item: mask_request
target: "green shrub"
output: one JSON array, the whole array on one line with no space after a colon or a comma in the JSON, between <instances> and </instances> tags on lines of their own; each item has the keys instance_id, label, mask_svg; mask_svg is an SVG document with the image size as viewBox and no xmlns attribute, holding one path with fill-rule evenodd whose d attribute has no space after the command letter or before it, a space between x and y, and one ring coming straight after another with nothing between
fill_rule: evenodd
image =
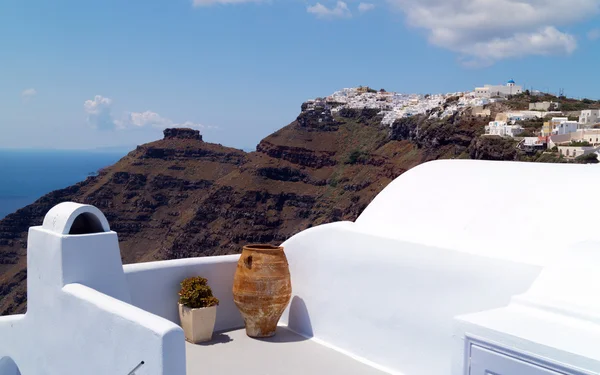
<instances>
[{"instance_id":1,"label":"green shrub","mask_svg":"<svg viewBox=\"0 0 600 375\"><path fill-rule=\"evenodd\" d=\"M579 111L587 109L587 105L582 102L576 101L565 101L564 97L560 108L563 112L575 111Z\"/></svg>"},{"instance_id":2,"label":"green shrub","mask_svg":"<svg viewBox=\"0 0 600 375\"><path fill-rule=\"evenodd\" d=\"M179 303L190 308L201 308L215 306L219 305L219 300L213 296L211 288L207 283L207 279L200 277L191 277L181 281L181 288L179 292Z\"/></svg>"},{"instance_id":3,"label":"green shrub","mask_svg":"<svg viewBox=\"0 0 600 375\"><path fill-rule=\"evenodd\" d=\"M579 156L575 158L575 163L584 164L595 164L599 163L598 157L596 153L589 153L591 154L587 154Z\"/></svg>"},{"instance_id":4,"label":"green shrub","mask_svg":"<svg viewBox=\"0 0 600 375\"><path fill-rule=\"evenodd\" d=\"M587 147L592 146L589 142L584 140L578 141L572 140L570 144L570 146Z\"/></svg>"},{"instance_id":5,"label":"green shrub","mask_svg":"<svg viewBox=\"0 0 600 375\"><path fill-rule=\"evenodd\" d=\"M542 153L541 155L534 160L531 161L533 161L541 163L564 163L565 161L562 155L557 154L553 153Z\"/></svg>"},{"instance_id":6,"label":"green shrub","mask_svg":"<svg viewBox=\"0 0 600 375\"><path fill-rule=\"evenodd\" d=\"M543 120L539 119L534 119L530 120L525 120L519 123L526 129L530 128L533 129L541 129L543 126Z\"/></svg>"},{"instance_id":7,"label":"green shrub","mask_svg":"<svg viewBox=\"0 0 600 375\"><path fill-rule=\"evenodd\" d=\"M351 164L364 163L369 160L368 159L368 155L366 153L359 150L353 150L348 156L345 162L345 164Z\"/></svg>"},{"instance_id":8,"label":"green shrub","mask_svg":"<svg viewBox=\"0 0 600 375\"><path fill-rule=\"evenodd\" d=\"M529 129L527 129L518 135L518 137L533 137L537 136L536 132L533 131Z\"/></svg>"}]
</instances>

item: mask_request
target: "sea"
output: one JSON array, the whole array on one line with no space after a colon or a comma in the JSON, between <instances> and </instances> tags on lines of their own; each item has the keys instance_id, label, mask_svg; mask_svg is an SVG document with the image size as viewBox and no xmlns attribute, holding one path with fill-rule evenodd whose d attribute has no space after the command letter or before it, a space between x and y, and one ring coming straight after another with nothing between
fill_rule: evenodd
<instances>
[{"instance_id":1,"label":"sea","mask_svg":"<svg viewBox=\"0 0 600 375\"><path fill-rule=\"evenodd\" d=\"M126 155L126 151L97 151L15 150L0 150L0 220L9 214L33 202L42 196L52 191L70 186L85 179L89 176L97 174L99 169L113 164Z\"/></svg>"}]
</instances>

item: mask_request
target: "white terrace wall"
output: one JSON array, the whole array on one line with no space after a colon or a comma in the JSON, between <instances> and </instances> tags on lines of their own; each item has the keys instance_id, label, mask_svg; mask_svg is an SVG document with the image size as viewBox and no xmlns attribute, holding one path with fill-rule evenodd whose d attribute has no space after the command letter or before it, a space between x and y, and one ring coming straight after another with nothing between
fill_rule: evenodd
<instances>
[{"instance_id":1,"label":"white terrace wall","mask_svg":"<svg viewBox=\"0 0 600 375\"><path fill-rule=\"evenodd\" d=\"M522 294L530 287L545 265L574 243L600 236L596 228L595 213L600 207L589 207L575 220L560 221L561 227L556 227L554 218L571 217L572 211L570 206L555 207L548 215L547 189L562 192L576 191L589 195L596 194L600 178L594 166L471 161L438 161L415 167L391 183L367 208L355 223L336 223L305 230L284 243L292 277L293 293L292 302L281 321L294 330L394 373L417 375L434 375L451 373L453 351L453 320L455 316L507 306L513 295Z\"/></svg>"},{"instance_id":2,"label":"white terrace wall","mask_svg":"<svg viewBox=\"0 0 600 375\"><path fill-rule=\"evenodd\" d=\"M244 323L240 313L233 301L233 281L239 255L196 258L124 265L124 269L132 299L131 303L144 310L171 321L179 325L179 318L177 305L178 301L178 293L181 281L188 277L200 275L207 278L214 294L220 301L217 311L217 320L215 326L216 331L226 330L236 328L243 327Z\"/></svg>"},{"instance_id":3,"label":"white terrace wall","mask_svg":"<svg viewBox=\"0 0 600 375\"><path fill-rule=\"evenodd\" d=\"M431 375L448 374L451 368L452 342L452 318L457 315L506 305L513 295L524 292L540 272L540 267L504 260L500 260L417 243L384 238L359 232L354 223L336 223L310 229L293 237L284 244L290 267L293 295L290 307L283 317L282 322L298 333L318 339L325 344L392 373L412 375Z\"/></svg>"},{"instance_id":4,"label":"white terrace wall","mask_svg":"<svg viewBox=\"0 0 600 375\"><path fill-rule=\"evenodd\" d=\"M30 228L28 240L28 309L25 315L0 317L0 374L16 365L22 375L128 374L139 365L136 375L185 375L185 350L183 332L177 325L129 304L131 298L121 262L116 233L111 231L104 215L95 207L70 203L63 203L53 208L46 216L42 226Z\"/></svg>"},{"instance_id":5,"label":"white terrace wall","mask_svg":"<svg viewBox=\"0 0 600 375\"><path fill-rule=\"evenodd\" d=\"M514 296L509 304L501 308L460 316L455 319L453 345L455 352L452 375L463 375L469 367L475 374L553 374L588 375L600 373L600 352L597 345L600 340L600 301L598 297L600 293L600 242L591 241L578 243L567 249L546 266L531 287L523 294ZM479 370L474 369L474 362Z\"/></svg>"}]
</instances>

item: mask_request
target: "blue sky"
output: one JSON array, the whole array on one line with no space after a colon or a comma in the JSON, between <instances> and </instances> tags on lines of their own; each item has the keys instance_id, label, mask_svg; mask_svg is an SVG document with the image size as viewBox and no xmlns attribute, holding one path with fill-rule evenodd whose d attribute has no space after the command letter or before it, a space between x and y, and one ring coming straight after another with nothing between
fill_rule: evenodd
<instances>
[{"instance_id":1,"label":"blue sky","mask_svg":"<svg viewBox=\"0 0 600 375\"><path fill-rule=\"evenodd\" d=\"M0 148L84 148L132 146L161 138L164 126L189 126L201 129L205 140L251 150L264 137L295 119L304 100L329 94L341 88L362 85L409 93L433 93L469 90L484 83L501 83L511 78L528 87L556 92L563 87L568 96L600 98L600 90L595 79L600 55L599 0L371 0L367 1L219 0L128 0L80 1L6 0L0 4Z\"/></svg>"}]
</instances>

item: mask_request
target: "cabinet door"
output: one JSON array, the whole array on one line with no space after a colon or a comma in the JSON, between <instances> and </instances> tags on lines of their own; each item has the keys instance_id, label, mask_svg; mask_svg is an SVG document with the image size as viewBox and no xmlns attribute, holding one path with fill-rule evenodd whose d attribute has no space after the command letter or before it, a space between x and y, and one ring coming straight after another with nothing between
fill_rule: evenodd
<instances>
[{"instance_id":1,"label":"cabinet door","mask_svg":"<svg viewBox=\"0 0 600 375\"><path fill-rule=\"evenodd\" d=\"M469 375L566 375L575 375L575 373L568 373L550 369L535 363L532 363L500 353L475 345L471 345L471 353Z\"/></svg>"}]
</instances>

